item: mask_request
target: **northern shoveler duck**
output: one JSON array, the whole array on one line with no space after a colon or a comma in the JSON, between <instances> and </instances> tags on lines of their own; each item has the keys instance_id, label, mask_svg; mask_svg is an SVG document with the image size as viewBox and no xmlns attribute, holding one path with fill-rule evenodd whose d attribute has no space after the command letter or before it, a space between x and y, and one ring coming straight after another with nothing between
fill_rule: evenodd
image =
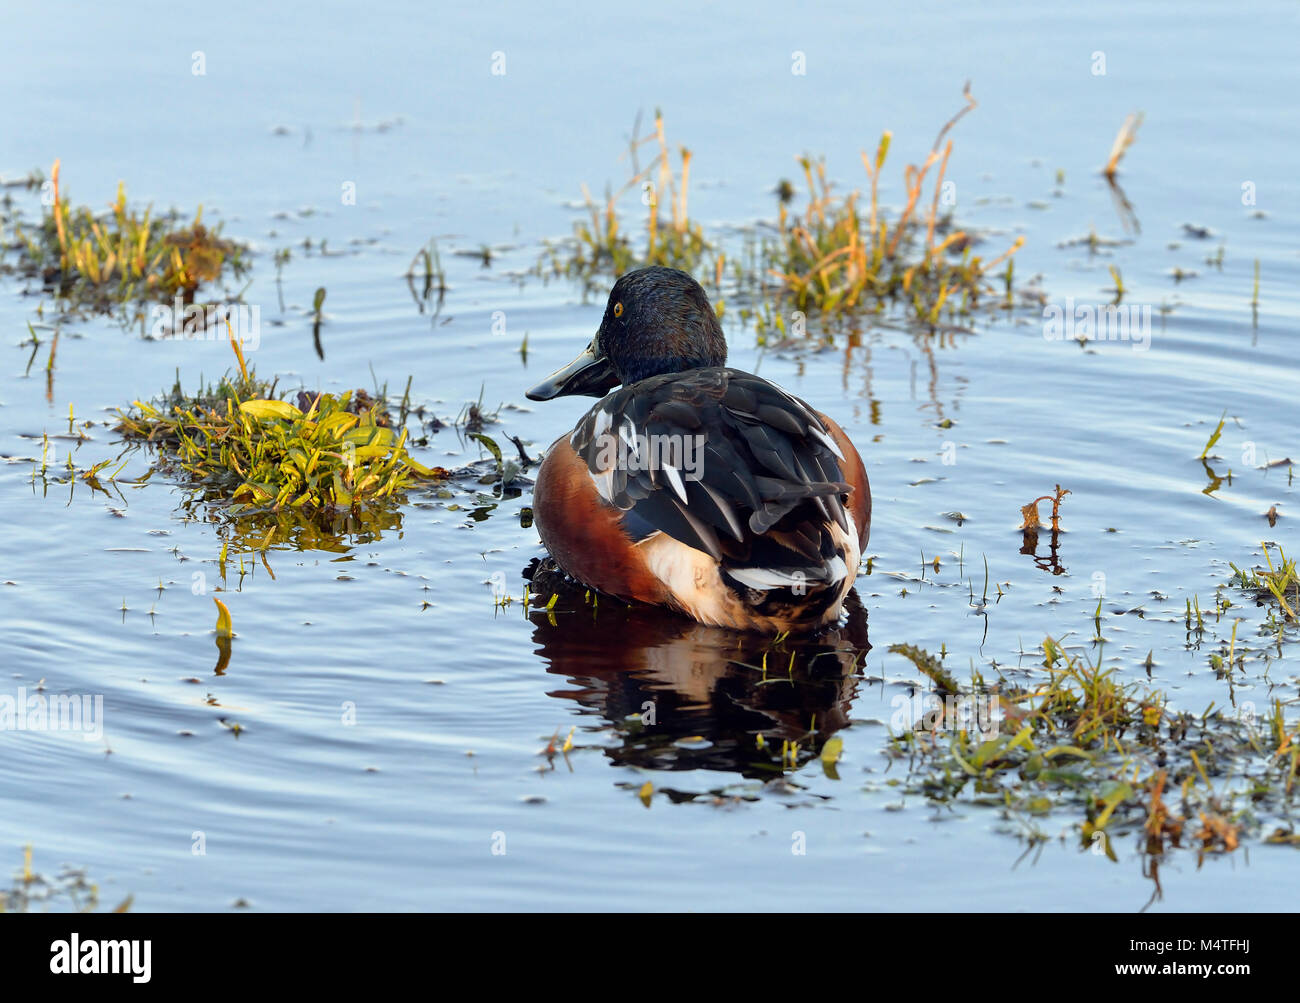
<instances>
[{"instance_id":1,"label":"northern shoveler duck","mask_svg":"<svg viewBox=\"0 0 1300 1003\"><path fill-rule=\"evenodd\" d=\"M541 541L562 569L587 586L623 599L671 607L709 625L768 632L814 629L837 622L869 534L871 499L867 475L857 450L836 423L764 378L726 366L726 339L703 288L684 271L652 266L626 274L614 284L597 335L578 357L526 393L538 402L569 394L602 397L570 433L551 445L536 479L533 509Z\"/></svg>"}]
</instances>

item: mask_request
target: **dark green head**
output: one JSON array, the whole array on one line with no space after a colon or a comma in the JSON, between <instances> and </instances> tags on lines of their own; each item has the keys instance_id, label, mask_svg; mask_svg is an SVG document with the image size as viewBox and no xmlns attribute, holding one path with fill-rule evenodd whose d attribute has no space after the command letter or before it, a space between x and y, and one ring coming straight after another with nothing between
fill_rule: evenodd
<instances>
[{"instance_id":1,"label":"dark green head","mask_svg":"<svg viewBox=\"0 0 1300 1003\"><path fill-rule=\"evenodd\" d=\"M625 274L613 286L600 327L590 345L577 358L525 394L532 400L546 400L565 395L602 396L618 385L629 385L652 376L698 368L726 365L726 344L722 329L702 287L688 273L656 265Z\"/></svg>"}]
</instances>

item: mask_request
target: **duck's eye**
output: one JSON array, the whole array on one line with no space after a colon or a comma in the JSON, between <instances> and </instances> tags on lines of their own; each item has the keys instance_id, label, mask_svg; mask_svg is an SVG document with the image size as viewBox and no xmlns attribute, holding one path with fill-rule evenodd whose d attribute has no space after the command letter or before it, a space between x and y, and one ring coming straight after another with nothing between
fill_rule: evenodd
<instances>
[{"instance_id":1,"label":"duck's eye","mask_svg":"<svg viewBox=\"0 0 1300 1003\"><path fill-rule=\"evenodd\" d=\"M616 318L620 318L624 311L623 304L619 302L614 305L613 313Z\"/></svg>"}]
</instances>

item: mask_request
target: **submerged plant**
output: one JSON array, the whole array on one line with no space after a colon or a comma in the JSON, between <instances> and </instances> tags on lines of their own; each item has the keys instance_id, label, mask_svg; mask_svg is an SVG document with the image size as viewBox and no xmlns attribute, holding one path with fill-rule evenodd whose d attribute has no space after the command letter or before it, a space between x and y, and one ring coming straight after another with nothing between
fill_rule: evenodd
<instances>
[{"instance_id":1,"label":"submerged plant","mask_svg":"<svg viewBox=\"0 0 1300 1003\"><path fill-rule=\"evenodd\" d=\"M155 217L150 208L141 213L128 209L124 185L119 184L117 194L107 213L97 213L85 206L73 207L59 190L60 164L55 162L50 183L52 202L38 226L32 232L16 225L21 271L37 278L74 306L110 313L125 304L142 301L191 303L202 285L218 281L228 272L238 277L248 269L245 246L221 237L221 227L209 228L203 223L201 206L187 226L175 211Z\"/></svg>"}]
</instances>

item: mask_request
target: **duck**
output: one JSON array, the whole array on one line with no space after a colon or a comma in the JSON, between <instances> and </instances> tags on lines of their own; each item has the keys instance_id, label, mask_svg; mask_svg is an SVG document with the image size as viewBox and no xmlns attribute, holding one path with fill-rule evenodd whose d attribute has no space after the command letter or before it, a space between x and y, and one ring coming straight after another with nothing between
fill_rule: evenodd
<instances>
[{"instance_id":1,"label":"duck","mask_svg":"<svg viewBox=\"0 0 1300 1003\"><path fill-rule=\"evenodd\" d=\"M864 462L837 422L761 376L727 366L727 338L703 287L685 271L653 265L625 273L613 283L597 333L577 357L525 393L532 402L580 395L600 398L569 433L558 438L545 453L534 483L533 520L543 545L560 568L588 588L627 602L666 607L708 626L772 634L816 631L838 623L869 537L872 498Z\"/></svg>"}]
</instances>

